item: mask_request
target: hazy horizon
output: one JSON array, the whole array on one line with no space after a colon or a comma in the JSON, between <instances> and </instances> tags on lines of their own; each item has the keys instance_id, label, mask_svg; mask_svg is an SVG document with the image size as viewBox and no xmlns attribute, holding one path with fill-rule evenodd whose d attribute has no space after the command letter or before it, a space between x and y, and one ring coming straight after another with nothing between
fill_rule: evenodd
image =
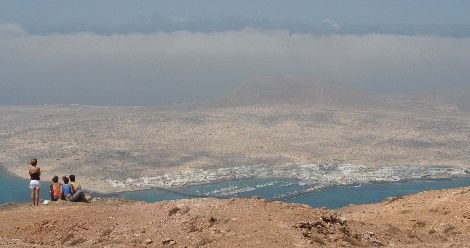
<instances>
[{"instance_id":1,"label":"hazy horizon","mask_svg":"<svg viewBox=\"0 0 470 248\"><path fill-rule=\"evenodd\" d=\"M164 1L82 1L75 3L64 1L7 1L3 2L0 16L0 105L51 104L124 105L161 105L199 101L219 95L238 84L265 76L297 76L344 83L374 93L411 93L444 89L470 89L470 17L465 10L470 8L470 3L463 1L409 1L379 2L367 0L347 1L297 1L289 2L264 0L228 2L202 0L197 2L185 0L168 2Z\"/></svg>"}]
</instances>

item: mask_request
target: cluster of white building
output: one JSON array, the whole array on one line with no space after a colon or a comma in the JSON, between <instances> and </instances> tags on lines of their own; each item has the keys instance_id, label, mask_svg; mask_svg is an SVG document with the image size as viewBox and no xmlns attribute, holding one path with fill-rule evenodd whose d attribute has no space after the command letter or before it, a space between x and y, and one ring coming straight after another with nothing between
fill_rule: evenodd
<instances>
[{"instance_id":1,"label":"cluster of white building","mask_svg":"<svg viewBox=\"0 0 470 248\"><path fill-rule=\"evenodd\" d=\"M343 164L311 164L301 165L287 164L282 166L276 166L258 165L213 169L206 170L200 169L184 172L178 172L155 177L129 178L125 180L106 180L113 188L124 190L130 190L154 188L171 188L229 180L251 178L255 177L260 178L283 178L298 179L300 184L306 184L316 189L328 186L358 184L374 182L392 182L419 179L430 179L460 177L470 175L470 169L447 167L400 166L371 167L359 165Z\"/></svg>"}]
</instances>

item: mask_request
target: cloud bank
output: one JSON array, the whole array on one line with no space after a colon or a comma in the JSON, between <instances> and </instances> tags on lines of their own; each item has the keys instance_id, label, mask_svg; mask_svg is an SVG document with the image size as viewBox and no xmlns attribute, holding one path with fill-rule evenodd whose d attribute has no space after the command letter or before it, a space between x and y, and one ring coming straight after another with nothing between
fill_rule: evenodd
<instances>
[{"instance_id":1,"label":"cloud bank","mask_svg":"<svg viewBox=\"0 0 470 248\"><path fill-rule=\"evenodd\" d=\"M316 35L290 32L285 30L263 30L246 28L238 31L208 32L188 32L184 31L143 34L139 33L104 35L89 33L34 35L27 32L20 26L13 24L1 24L0 29L0 104L74 103L110 105L152 105L195 101L216 95L242 81L257 77L271 75L297 75L344 82L374 91L393 92L460 86L467 87L470 83L470 38L370 34L366 35Z\"/></svg>"}]
</instances>

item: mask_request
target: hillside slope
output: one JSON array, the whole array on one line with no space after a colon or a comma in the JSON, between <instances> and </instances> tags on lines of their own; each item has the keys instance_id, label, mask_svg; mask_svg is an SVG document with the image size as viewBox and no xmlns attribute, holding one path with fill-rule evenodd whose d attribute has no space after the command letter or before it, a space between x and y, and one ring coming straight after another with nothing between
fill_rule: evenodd
<instances>
[{"instance_id":1,"label":"hillside slope","mask_svg":"<svg viewBox=\"0 0 470 248\"><path fill-rule=\"evenodd\" d=\"M386 200L384 203L349 207L336 212L324 209L313 209L307 206L252 199L235 199L229 200L207 199L183 200L150 204L112 200L102 200L87 204L76 204L60 203L34 208L25 205L0 207L0 246L5 247L91 246L128 247L296 247L316 247L320 246L333 247L378 246L401 247L468 247L470 240L470 187L451 190L426 192L416 195Z\"/></svg>"},{"instance_id":2,"label":"hillside slope","mask_svg":"<svg viewBox=\"0 0 470 248\"><path fill-rule=\"evenodd\" d=\"M303 104L340 107L367 108L379 105L379 100L359 90L338 82L327 81L323 81L315 79L289 76L283 77L264 77L243 83L231 90L220 96L215 100L214 104L218 106L232 106L255 105L290 104Z\"/></svg>"}]
</instances>

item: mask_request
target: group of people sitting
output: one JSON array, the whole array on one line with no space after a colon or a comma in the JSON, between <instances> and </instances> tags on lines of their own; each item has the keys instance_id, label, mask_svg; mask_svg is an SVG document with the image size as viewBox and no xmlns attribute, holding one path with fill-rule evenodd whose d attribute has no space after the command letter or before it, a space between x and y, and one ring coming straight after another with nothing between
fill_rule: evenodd
<instances>
[{"instance_id":1,"label":"group of people sitting","mask_svg":"<svg viewBox=\"0 0 470 248\"><path fill-rule=\"evenodd\" d=\"M54 176L52 180L53 183L50 186L50 200L53 201L64 200L72 202L88 202L88 200L86 199L84 191L82 191L81 186L77 181L76 183L75 175L71 175L68 177L64 176L62 179L63 183L62 185L59 181L59 176ZM32 159L30 164L31 166L29 169L29 174L31 178L30 185L31 191L31 195L33 206L39 206L40 179L41 171L37 164L37 159Z\"/></svg>"},{"instance_id":2,"label":"group of people sitting","mask_svg":"<svg viewBox=\"0 0 470 248\"><path fill-rule=\"evenodd\" d=\"M71 175L68 177L64 176L62 179L63 183L62 185L59 181L59 176L54 176L52 180L53 183L50 186L50 193L51 201L65 200L72 202L88 202L83 191L82 192L81 186L75 179L75 175Z\"/></svg>"}]
</instances>

